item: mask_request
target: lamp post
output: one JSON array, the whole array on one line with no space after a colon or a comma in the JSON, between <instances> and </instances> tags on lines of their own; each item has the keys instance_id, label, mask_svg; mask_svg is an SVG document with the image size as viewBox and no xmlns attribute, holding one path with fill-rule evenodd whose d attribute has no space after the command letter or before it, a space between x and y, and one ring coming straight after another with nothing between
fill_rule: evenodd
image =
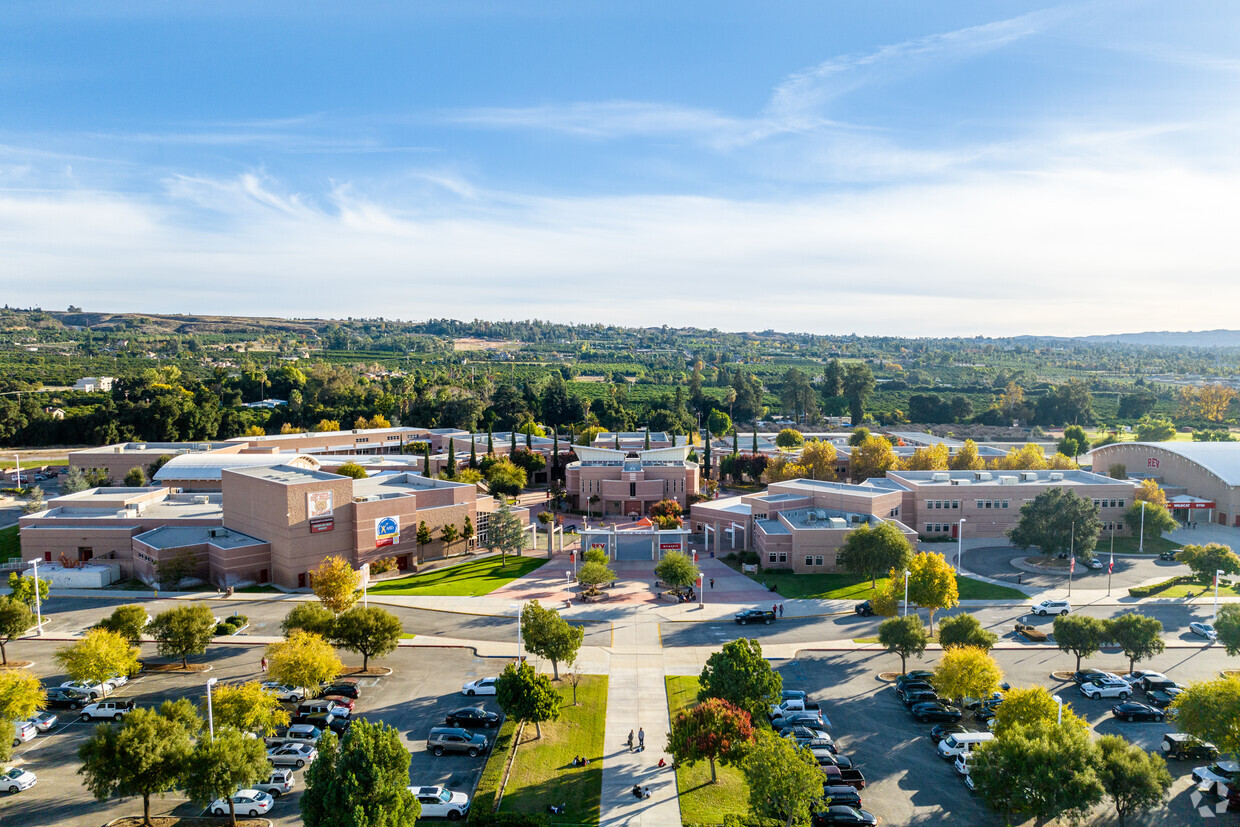
<instances>
[{"instance_id":1,"label":"lamp post","mask_svg":"<svg viewBox=\"0 0 1240 827\"><path fill-rule=\"evenodd\" d=\"M517 611L517 625L518 637L517 660L518 668L521 664L521 659L523 647L522 640L521 618L520 609L520 604L513 603L508 607Z\"/></svg>"},{"instance_id":2,"label":"lamp post","mask_svg":"<svg viewBox=\"0 0 1240 827\"><path fill-rule=\"evenodd\" d=\"M37 571L38 559L32 560L34 583L35 604L37 621L38 635L43 636L41 614L41 608L39 582Z\"/></svg>"},{"instance_id":3,"label":"lamp post","mask_svg":"<svg viewBox=\"0 0 1240 827\"><path fill-rule=\"evenodd\" d=\"M206 683L208 720L210 736L214 737L213 713L212 700L212 687L217 683L218 679L214 677L208 679Z\"/></svg>"},{"instance_id":4,"label":"lamp post","mask_svg":"<svg viewBox=\"0 0 1240 827\"><path fill-rule=\"evenodd\" d=\"M1108 596L1111 596L1111 581L1114 563L1114 548L1115 522L1113 521L1111 525L1110 558L1108 568Z\"/></svg>"},{"instance_id":5,"label":"lamp post","mask_svg":"<svg viewBox=\"0 0 1240 827\"><path fill-rule=\"evenodd\" d=\"M1052 699L1057 702L1058 706L1058 714L1057 723L1061 725L1062 724L1062 720L1063 700L1061 696L1057 695L1053 695Z\"/></svg>"},{"instance_id":6,"label":"lamp post","mask_svg":"<svg viewBox=\"0 0 1240 827\"><path fill-rule=\"evenodd\" d=\"M1072 579L1075 566L1074 545L1074 535L1075 523L1073 522L1071 526L1070 543L1070 556L1069 577L1068 596L1071 597L1072 587Z\"/></svg>"},{"instance_id":7,"label":"lamp post","mask_svg":"<svg viewBox=\"0 0 1240 827\"><path fill-rule=\"evenodd\" d=\"M963 572L963 567L962 563L963 557L963 525L966 521L966 518L961 517L958 522L958 550L957 569Z\"/></svg>"},{"instance_id":8,"label":"lamp post","mask_svg":"<svg viewBox=\"0 0 1240 827\"><path fill-rule=\"evenodd\" d=\"M1218 599L1219 581L1224 572L1223 570L1216 570L1214 584L1214 596L1213 619L1216 623L1217 620L1218 606Z\"/></svg>"},{"instance_id":9,"label":"lamp post","mask_svg":"<svg viewBox=\"0 0 1240 827\"><path fill-rule=\"evenodd\" d=\"M1146 500L1141 500L1141 518L1139 538L1139 552L1143 552L1144 529L1143 531Z\"/></svg>"},{"instance_id":10,"label":"lamp post","mask_svg":"<svg viewBox=\"0 0 1240 827\"><path fill-rule=\"evenodd\" d=\"M904 572L904 609L903 616L907 617L908 607L908 582L911 572L907 568Z\"/></svg>"}]
</instances>

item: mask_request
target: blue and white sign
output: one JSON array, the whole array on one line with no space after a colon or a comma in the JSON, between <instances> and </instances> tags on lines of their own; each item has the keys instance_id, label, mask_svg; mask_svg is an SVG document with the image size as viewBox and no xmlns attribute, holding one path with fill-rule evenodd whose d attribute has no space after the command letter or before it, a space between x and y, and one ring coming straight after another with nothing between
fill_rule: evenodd
<instances>
[{"instance_id":1,"label":"blue and white sign","mask_svg":"<svg viewBox=\"0 0 1240 827\"><path fill-rule=\"evenodd\" d=\"M393 544L397 542L399 537L399 516L388 516L378 520L376 524L376 547L380 547Z\"/></svg>"}]
</instances>

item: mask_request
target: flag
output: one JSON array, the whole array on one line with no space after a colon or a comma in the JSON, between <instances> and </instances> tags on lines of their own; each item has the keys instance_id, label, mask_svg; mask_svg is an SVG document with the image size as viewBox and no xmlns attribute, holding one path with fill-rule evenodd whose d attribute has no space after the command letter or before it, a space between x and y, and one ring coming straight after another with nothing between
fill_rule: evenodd
<instances>
[{"instance_id":1,"label":"flag","mask_svg":"<svg viewBox=\"0 0 1240 827\"><path fill-rule=\"evenodd\" d=\"M1075 557L1070 558L1070 573L1074 573L1075 569Z\"/></svg>"},{"instance_id":2,"label":"flag","mask_svg":"<svg viewBox=\"0 0 1240 827\"><path fill-rule=\"evenodd\" d=\"M1113 551L1110 556L1110 560L1108 568L1108 572L1109 574L1113 573L1114 561Z\"/></svg>"}]
</instances>

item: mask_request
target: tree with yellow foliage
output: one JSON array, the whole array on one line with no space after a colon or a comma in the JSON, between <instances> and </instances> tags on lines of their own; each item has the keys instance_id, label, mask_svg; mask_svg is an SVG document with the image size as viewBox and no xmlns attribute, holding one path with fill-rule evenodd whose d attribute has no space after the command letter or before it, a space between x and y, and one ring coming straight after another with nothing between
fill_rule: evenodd
<instances>
[{"instance_id":1,"label":"tree with yellow foliage","mask_svg":"<svg viewBox=\"0 0 1240 827\"><path fill-rule=\"evenodd\" d=\"M794 479L811 478L811 469L801 464L794 458L790 456L779 455L771 458L768 462L764 474L766 480L769 484Z\"/></svg>"},{"instance_id":2,"label":"tree with yellow foliage","mask_svg":"<svg viewBox=\"0 0 1240 827\"><path fill-rule=\"evenodd\" d=\"M243 436L250 437L258 437L265 436L265 431L260 425L251 425L243 432Z\"/></svg>"},{"instance_id":3,"label":"tree with yellow foliage","mask_svg":"<svg viewBox=\"0 0 1240 827\"><path fill-rule=\"evenodd\" d=\"M1229 406L1237 394L1235 390L1222 385L1207 385L1199 388L1185 387L1181 388L1182 403L1187 412L1212 422L1221 422L1226 416Z\"/></svg>"},{"instance_id":4,"label":"tree with yellow foliage","mask_svg":"<svg viewBox=\"0 0 1240 827\"><path fill-rule=\"evenodd\" d=\"M995 470L1046 470L1047 462L1041 446L1032 443L1028 443L1018 449L1014 448L1010 450L1007 456L993 460L990 467Z\"/></svg>"},{"instance_id":5,"label":"tree with yellow foliage","mask_svg":"<svg viewBox=\"0 0 1240 827\"><path fill-rule=\"evenodd\" d=\"M896 468L898 461L891 444L885 437L870 435L859 445L852 449L850 461L850 476L855 483L873 477L884 477L888 471Z\"/></svg>"},{"instance_id":6,"label":"tree with yellow foliage","mask_svg":"<svg viewBox=\"0 0 1240 827\"><path fill-rule=\"evenodd\" d=\"M325 558L318 568L311 573L311 585L315 594L323 605L337 616L351 608L357 601L361 575L344 558L337 556Z\"/></svg>"},{"instance_id":7,"label":"tree with yellow foliage","mask_svg":"<svg viewBox=\"0 0 1240 827\"><path fill-rule=\"evenodd\" d=\"M940 443L930 446L916 448L912 455L900 464L901 470L916 471L924 471L947 470L949 466L949 450L946 444Z\"/></svg>"},{"instance_id":8,"label":"tree with yellow foliage","mask_svg":"<svg viewBox=\"0 0 1240 827\"><path fill-rule=\"evenodd\" d=\"M1152 479L1145 479L1135 488L1133 500L1138 503L1143 501L1153 505L1157 505L1166 508L1167 504L1165 492L1161 489L1156 481Z\"/></svg>"},{"instance_id":9,"label":"tree with yellow foliage","mask_svg":"<svg viewBox=\"0 0 1240 827\"><path fill-rule=\"evenodd\" d=\"M809 471L808 475L811 479L818 480L832 481L836 479L835 471L837 460L837 453L834 445L829 442L815 439L807 442L802 449L798 464Z\"/></svg>"},{"instance_id":10,"label":"tree with yellow foliage","mask_svg":"<svg viewBox=\"0 0 1240 827\"><path fill-rule=\"evenodd\" d=\"M326 419L321 419L317 424L313 426L312 431L318 433L333 432L340 431L341 427L339 421Z\"/></svg>"},{"instance_id":11,"label":"tree with yellow foliage","mask_svg":"<svg viewBox=\"0 0 1240 827\"><path fill-rule=\"evenodd\" d=\"M934 614L939 610L952 608L959 603L959 594L955 570L942 554L931 552L915 554L909 566L908 592L910 602L928 610L930 634L933 635Z\"/></svg>"},{"instance_id":12,"label":"tree with yellow foliage","mask_svg":"<svg viewBox=\"0 0 1240 827\"><path fill-rule=\"evenodd\" d=\"M950 460L949 465L950 470L960 471L981 470L985 468L985 462L980 456L976 443L970 439L966 439L964 444Z\"/></svg>"}]
</instances>

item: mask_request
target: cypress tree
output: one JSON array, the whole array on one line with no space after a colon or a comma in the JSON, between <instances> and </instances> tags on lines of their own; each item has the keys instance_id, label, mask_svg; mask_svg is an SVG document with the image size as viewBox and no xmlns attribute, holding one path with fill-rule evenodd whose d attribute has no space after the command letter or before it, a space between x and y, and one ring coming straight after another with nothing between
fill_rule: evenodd
<instances>
[{"instance_id":1,"label":"cypress tree","mask_svg":"<svg viewBox=\"0 0 1240 827\"><path fill-rule=\"evenodd\" d=\"M756 454L758 451L758 442L757 438L756 427L753 433L752 442L752 452Z\"/></svg>"},{"instance_id":2,"label":"cypress tree","mask_svg":"<svg viewBox=\"0 0 1240 827\"><path fill-rule=\"evenodd\" d=\"M711 470L711 449L710 440L709 438L704 441L704 466L706 479L709 479Z\"/></svg>"},{"instance_id":3,"label":"cypress tree","mask_svg":"<svg viewBox=\"0 0 1240 827\"><path fill-rule=\"evenodd\" d=\"M621 448L618 431L614 439L615 450L620 450Z\"/></svg>"},{"instance_id":4,"label":"cypress tree","mask_svg":"<svg viewBox=\"0 0 1240 827\"><path fill-rule=\"evenodd\" d=\"M739 454L738 447L738 433L734 427L733 438L733 442L732 451L733 455Z\"/></svg>"},{"instance_id":5,"label":"cypress tree","mask_svg":"<svg viewBox=\"0 0 1240 827\"><path fill-rule=\"evenodd\" d=\"M471 449L470 451L469 468L474 469L478 467L476 451L476 443L474 439L474 435L471 431L470 444Z\"/></svg>"},{"instance_id":6,"label":"cypress tree","mask_svg":"<svg viewBox=\"0 0 1240 827\"><path fill-rule=\"evenodd\" d=\"M644 442L644 449L649 451L650 447L650 430L648 425L645 429Z\"/></svg>"},{"instance_id":7,"label":"cypress tree","mask_svg":"<svg viewBox=\"0 0 1240 827\"><path fill-rule=\"evenodd\" d=\"M488 424L487 449L488 455L494 455L493 429L492 424Z\"/></svg>"},{"instance_id":8,"label":"cypress tree","mask_svg":"<svg viewBox=\"0 0 1240 827\"><path fill-rule=\"evenodd\" d=\"M525 434L525 445L528 450L532 447L532 439L531 435L533 427L533 423L531 422L528 427L529 427Z\"/></svg>"},{"instance_id":9,"label":"cypress tree","mask_svg":"<svg viewBox=\"0 0 1240 827\"><path fill-rule=\"evenodd\" d=\"M515 424L510 432L510 454L515 454L517 448Z\"/></svg>"},{"instance_id":10,"label":"cypress tree","mask_svg":"<svg viewBox=\"0 0 1240 827\"><path fill-rule=\"evenodd\" d=\"M559 478L559 467L560 465L558 447L558 435L553 427L551 434L553 442L553 458L551 479L555 480Z\"/></svg>"},{"instance_id":11,"label":"cypress tree","mask_svg":"<svg viewBox=\"0 0 1240 827\"><path fill-rule=\"evenodd\" d=\"M424 448L424 456L423 475L429 479L431 475L430 468L430 446L428 441Z\"/></svg>"},{"instance_id":12,"label":"cypress tree","mask_svg":"<svg viewBox=\"0 0 1240 827\"><path fill-rule=\"evenodd\" d=\"M447 472L450 479L456 476L456 467L454 447L454 441L450 436L447 463Z\"/></svg>"}]
</instances>

